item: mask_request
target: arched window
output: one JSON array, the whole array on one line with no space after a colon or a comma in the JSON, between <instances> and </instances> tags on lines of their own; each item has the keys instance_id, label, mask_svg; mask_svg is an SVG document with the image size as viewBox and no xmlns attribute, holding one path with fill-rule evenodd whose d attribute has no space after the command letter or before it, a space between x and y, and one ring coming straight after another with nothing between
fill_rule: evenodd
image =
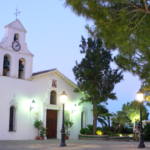
<instances>
[{"instance_id":1,"label":"arched window","mask_svg":"<svg viewBox=\"0 0 150 150\"><path fill-rule=\"evenodd\" d=\"M50 104L52 104L56 105L56 100L57 94L56 96L56 91L51 91L50 96Z\"/></svg>"},{"instance_id":2,"label":"arched window","mask_svg":"<svg viewBox=\"0 0 150 150\"><path fill-rule=\"evenodd\" d=\"M14 106L11 106L10 109L9 122L9 131L15 131L15 115L16 111Z\"/></svg>"},{"instance_id":3,"label":"arched window","mask_svg":"<svg viewBox=\"0 0 150 150\"><path fill-rule=\"evenodd\" d=\"M3 76L8 76L10 71L10 59L9 55L5 55L4 57L3 64Z\"/></svg>"},{"instance_id":4,"label":"arched window","mask_svg":"<svg viewBox=\"0 0 150 150\"><path fill-rule=\"evenodd\" d=\"M23 79L24 77L24 73L25 61L22 57L20 60L19 58L19 62L18 73L18 78Z\"/></svg>"},{"instance_id":5,"label":"arched window","mask_svg":"<svg viewBox=\"0 0 150 150\"><path fill-rule=\"evenodd\" d=\"M20 34L16 33L14 35L14 41L18 41L19 39L19 35Z\"/></svg>"}]
</instances>

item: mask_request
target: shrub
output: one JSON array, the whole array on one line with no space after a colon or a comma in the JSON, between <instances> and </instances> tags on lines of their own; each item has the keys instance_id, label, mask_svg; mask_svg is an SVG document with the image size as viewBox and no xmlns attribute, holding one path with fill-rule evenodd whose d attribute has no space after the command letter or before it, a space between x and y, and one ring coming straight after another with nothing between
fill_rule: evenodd
<instances>
[{"instance_id":1,"label":"shrub","mask_svg":"<svg viewBox=\"0 0 150 150\"><path fill-rule=\"evenodd\" d=\"M118 129L117 132L118 133L125 134L129 134L133 133L133 128L131 127L122 127Z\"/></svg>"},{"instance_id":2,"label":"shrub","mask_svg":"<svg viewBox=\"0 0 150 150\"><path fill-rule=\"evenodd\" d=\"M70 130L73 125L73 122L69 120L65 120L64 124L65 126L66 131L66 135L70 136L68 135L70 135Z\"/></svg>"},{"instance_id":3,"label":"shrub","mask_svg":"<svg viewBox=\"0 0 150 150\"><path fill-rule=\"evenodd\" d=\"M144 139L148 141L150 141L150 124L146 124L148 125L145 125L144 130Z\"/></svg>"},{"instance_id":4,"label":"shrub","mask_svg":"<svg viewBox=\"0 0 150 150\"><path fill-rule=\"evenodd\" d=\"M92 133L93 129L93 125L87 125L87 127Z\"/></svg>"},{"instance_id":5,"label":"shrub","mask_svg":"<svg viewBox=\"0 0 150 150\"><path fill-rule=\"evenodd\" d=\"M82 128L80 131L81 134L90 135L94 134L93 133L93 126L92 125L88 125L87 128Z\"/></svg>"},{"instance_id":6,"label":"shrub","mask_svg":"<svg viewBox=\"0 0 150 150\"><path fill-rule=\"evenodd\" d=\"M34 127L37 128L38 132L38 136L44 137L46 134L46 128L43 127L43 122L40 120L35 120L34 123Z\"/></svg>"},{"instance_id":7,"label":"shrub","mask_svg":"<svg viewBox=\"0 0 150 150\"><path fill-rule=\"evenodd\" d=\"M40 136L43 137L46 135L46 128L42 127L40 129Z\"/></svg>"},{"instance_id":8,"label":"shrub","mask_svg":"<svg viewBox=\"0 0 150 150\"><path fill-rule=\"evenodd\" d=\"M35 120L34 123L34 127L38 129L40 129L42 127L43 123L41 120Z\"/></svg>"},{"instance_id":9,"label":"shrub","mask_svg":"<svg viewBox=\"0 0 150 150\"><path fill-rule=\"evenodd\" d=\"M86 128L82 128L80 131L81 134L88 134L88 129Z\"/></svg>"},{"instance_id":10,"label":"shrub","mask_svg":"<svg viewBox=\"0 0 150 150\"><path fill-rule=\"evenodd\" d=\"M101 129L104 135L109 135L113 134L113 128L111 128L106 126Z\"/></svg>"}]
</instances>

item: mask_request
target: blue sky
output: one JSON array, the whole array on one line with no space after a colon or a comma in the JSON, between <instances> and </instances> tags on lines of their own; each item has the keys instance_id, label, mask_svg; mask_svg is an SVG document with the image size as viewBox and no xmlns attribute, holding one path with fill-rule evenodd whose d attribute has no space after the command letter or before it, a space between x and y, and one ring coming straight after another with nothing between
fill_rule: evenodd
<instances>
[{"instance_id":1,"label":"blue sky","mask_svg":"<svg viewBox=\"0 0 150 150\"><path fill-rule=\"evenodd\" d=\"M15 19L14 13L17 6L21 13L19 18L27 30L28 31L26 39L28 46L30 50L34 55L33 68L33 72L49 69L56 68L59 70L69 78L74 81L74 76L72 72L72 69L75 64L75 60L81 60L81 57L79 47L80 42L81 38L81 35L88 36L85 29L85 25L90 22L84 18L76 16L71 10L70 8L64 6L64 0L6 0L1 2L0 9L1 18L0 23L0 38L2 38L4 33L3 27ZM117 101L109 102L108 108L112 111L115 111L120 109L123 103L133 100L136 92L137 92L140 86L140 83L136 77L128 73L125 73L124 80L116 86L115 90L117 94L118 99Z\"/></svg>"}]
</instances>

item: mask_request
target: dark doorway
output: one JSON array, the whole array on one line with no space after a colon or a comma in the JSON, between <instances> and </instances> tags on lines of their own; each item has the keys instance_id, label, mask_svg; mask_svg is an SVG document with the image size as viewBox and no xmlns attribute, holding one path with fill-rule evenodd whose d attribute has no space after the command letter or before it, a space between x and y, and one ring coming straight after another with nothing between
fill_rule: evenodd
<instances>
[{"instance_id":1,"label":"dark doorway","mask_svg":"<svg viewBox=\"0 0 150 150\"><path fill-rule=\"evenodd\" d=\"M57 110L47 110L46 126L47 130L47 137L48 139L53 138L57 138Z\"/></svg>"}]
</instances>

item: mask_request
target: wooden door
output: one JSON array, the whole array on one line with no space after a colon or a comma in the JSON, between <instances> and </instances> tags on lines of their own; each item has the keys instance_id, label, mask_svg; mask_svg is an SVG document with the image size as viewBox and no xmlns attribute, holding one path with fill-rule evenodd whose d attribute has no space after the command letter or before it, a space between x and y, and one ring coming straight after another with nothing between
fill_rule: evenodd
<instances>
[{"instance_id":1,"label":"wooden door","mask_svg":"<svg viewBox=\"0 0 150 150\"><path fill-rule=\"evenodd\" d=\"M47 119L46 124L47 132L47 136L48 140L50 138L56 138L57 136L57 110L47 110Z\"/></svg>"}]
</instances>

